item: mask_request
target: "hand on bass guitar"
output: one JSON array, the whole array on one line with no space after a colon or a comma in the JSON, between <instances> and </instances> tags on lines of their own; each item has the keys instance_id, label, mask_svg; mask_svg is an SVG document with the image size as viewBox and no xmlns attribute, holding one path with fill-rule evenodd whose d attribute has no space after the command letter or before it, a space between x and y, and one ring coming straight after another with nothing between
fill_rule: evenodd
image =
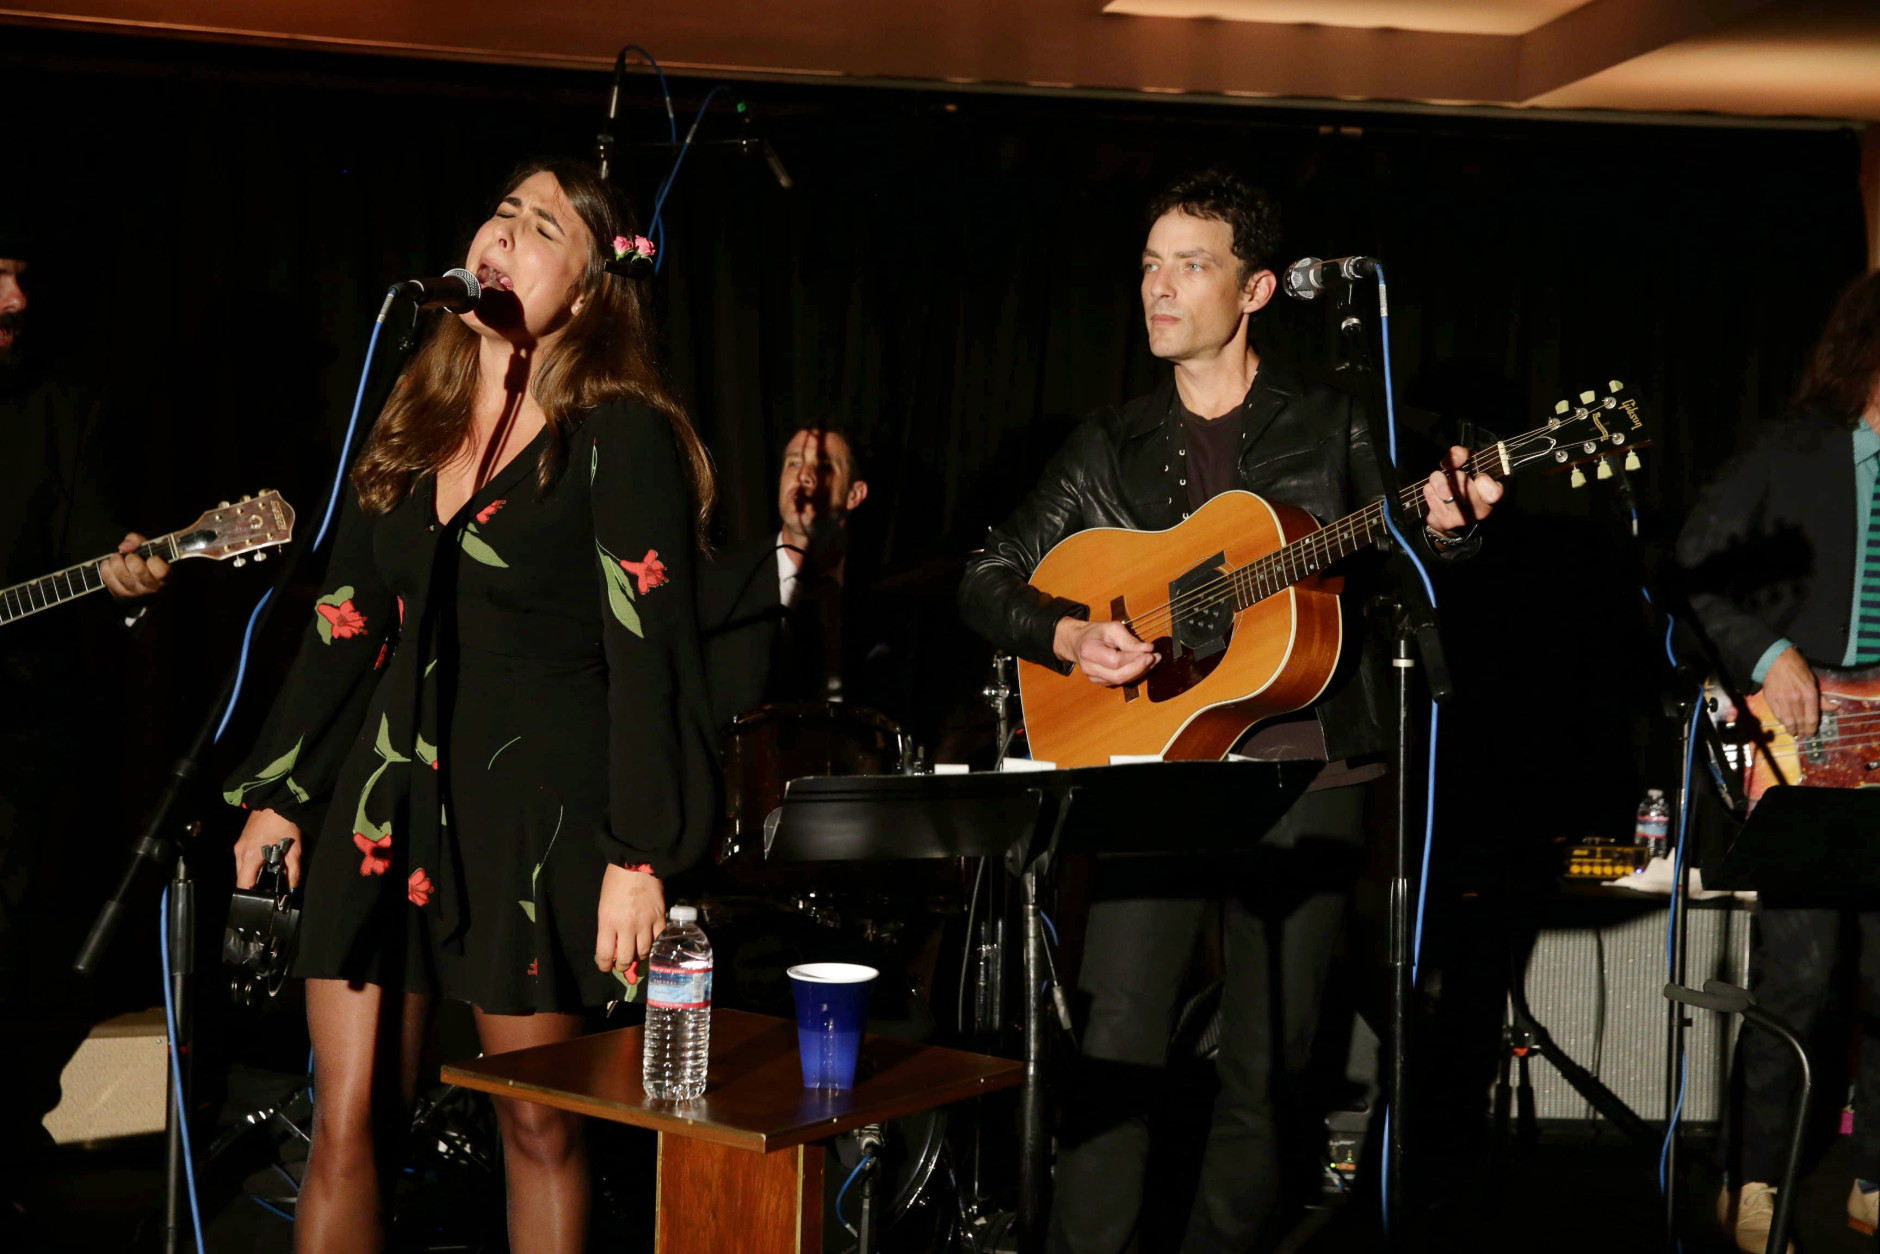
<instances>
[{"instance_id":1,"label":"hand on bass guitar","mask_svg":"<svg viewBox=\"0 0 1880 1254\"><path fill-rule=\"evenodd\" d=\"M1818 678L1798 649L1792 646L1779 655L1766 673L1761 694L1774 717L1795 735L1806 738L1817 734L1822 709L1839 709L1839 702L1831 698L1824 702L1820 694Z\"/></svg>"}]
</instances>

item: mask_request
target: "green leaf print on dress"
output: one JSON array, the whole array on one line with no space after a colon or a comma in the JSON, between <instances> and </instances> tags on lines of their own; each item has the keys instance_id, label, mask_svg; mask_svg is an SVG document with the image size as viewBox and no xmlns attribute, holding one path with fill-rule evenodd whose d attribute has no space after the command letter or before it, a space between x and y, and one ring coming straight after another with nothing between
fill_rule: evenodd
<instances>
[{"instance_id":1,"label":"green leaf print on dress","mask_svg":"<svg viewBox=\"0 0 1880 1254\"><path fill-rule=\"evenodd\" d=\"M354 841L366 855L366 861L362 863L361 874L383 874L390 861L391 822L377 823L367 816L367 803L376 784L391 765L409 763L412 759L397 752L392 746L388 715L383 714L374 749L382 761L368 778L361 790L354 821Z\"/></svg>"},{"instance_id":2,"label":"green leaf print on dress","mask_svg":"<svg viewBox=\"0 0 1880 1254\"><path fill-rule=\"evenodd\" d=\"M536 899L539 895L538 886L539 874L554 846L565 816L565 807L558 807L558 816L555 830L541 860L535 866L532 872L530 884L531 898L527 900L517 900L519 905L531 923L536 922Z\"/></svg>"},{"instance_id":3,"label":"green leaf print on dress","mask_svg":"<svg viewBox=\"0 0 1880 1254\"><path fill-rule=\"evenodd\" d=\"M497 553L478 533L478 524L470 521L459 534L459 542L467 556L478 562L491 567L507 568L508 564Z\"/></svg>"},{"instance_id":4,"label":"green leaf print on dress","mask_svg":"<svg viewBox=\"0 0 1880 1254\"><path fill-rule=\"evenodd\" d=\"M244 805L246 793L287 777L286 785L299 801L306 802L309 794L288 776L295 764L304 741L304 735L283 755L263 767L257 777L223 793L225 801L232 805Z\"/></svg>"},{"instance_id":5,"label":"green leaf print on dress","mask_svg":"<svg viewBox=\"0 0 1880 1254\"><path fill-rule=\"evenodd\" d=\"M609 605L618 621L635 635L644 638L644 632L639 614L633 603L636 598L632 579L620 560L596 540L596 548L607 590Z\"/></svg>"}]
</instances>

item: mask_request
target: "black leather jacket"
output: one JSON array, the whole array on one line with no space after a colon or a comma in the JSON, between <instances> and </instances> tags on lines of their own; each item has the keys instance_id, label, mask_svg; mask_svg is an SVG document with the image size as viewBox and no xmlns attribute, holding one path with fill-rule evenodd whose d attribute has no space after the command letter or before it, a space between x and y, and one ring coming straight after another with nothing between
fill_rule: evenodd
<instances>
[{"instance_id":1,"label":"black leather jacket","mask_svg":"<svg viewBox=\"0 0 1880 1254\"><path fill-rule=\"evenodd\" d=\"M1004 523L990 531L985 549L970 560L960 587L960 608L966 624L1004 650L1067 674L1071 668L1052 651L1056 624L1065 616L1089 618L1088 607L1030 586L1027 579L1045 554L1062 539L1093 526L1157 530L1173 527L1188 515L1183 428L1175 408L1173 377L1154 392L1087 417L1053 456L1036 487ZM1262 363L1250 394L1245 445L1239 465L1242 488L1305 509L1325 524L1384 494L1361 403L1334 388L1307 385L1282 370ZM1378 578L1376 555L1359 555L1344 564L1346 641L1363 641L1360 649L1347 648L1332 683L1315 707L1330 759L1384 752L1390 746L1387 647L1359 619ZM1479 539L1437 552L1419 527L1409 533L1425 559L1450 560L1473 553Z\"/></svg>"}]
</instances>

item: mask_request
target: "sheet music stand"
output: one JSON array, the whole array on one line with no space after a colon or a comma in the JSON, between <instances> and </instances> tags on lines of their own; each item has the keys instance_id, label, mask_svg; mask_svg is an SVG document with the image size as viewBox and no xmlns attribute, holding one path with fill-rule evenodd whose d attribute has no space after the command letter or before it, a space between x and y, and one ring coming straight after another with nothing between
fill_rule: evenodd
<instances>
[{"instance_id":1,"label":"sheet music stand","mask_svg":"<svg viewBox=\"0 0 1880 1254\"><path fill-rule=\"evenodd\" d=\"M1025 1248L1037 1248L1043 1234L1043 1184L1049 1177L1049 1137L1046 1121L1045 984L1048 978L1041 904L1049 877L1063 854L1131 855L1216 854L1252 851L1298 795L1277 787L1281 770L1275 763L1241 762L1167 762L992 774L812 777L789 782L783 805L765 821L765 858L783 861L864 860L969 856L1000 858L1022 887L1025 1072L1022 1082L1018 1228Z\"/></svg>"},{"instance_id":2,"label":"sheet music stand","mask_svg":"<svg viewBox=\"0 0 1880 1254\"><path fill-rule=\"evenodd\" d=\"M1756 890L1760 895L1777 897L1781 904L1880 905L1880 843L1849 837L1880 835L1880 790L1779 786L1765 791L1742 829L1720 857L1702 867L1704 888L1722 890Z\"/></svg>"}]
</instances>

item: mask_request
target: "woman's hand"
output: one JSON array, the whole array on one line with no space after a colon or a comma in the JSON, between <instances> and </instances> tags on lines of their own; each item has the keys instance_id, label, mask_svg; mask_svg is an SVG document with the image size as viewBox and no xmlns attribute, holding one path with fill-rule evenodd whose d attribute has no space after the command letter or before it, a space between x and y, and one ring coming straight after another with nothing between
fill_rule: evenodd
<instances>
[{"instance_id":1,"label":"woman's hand","mask_svg":"<svg viewBox=\"0 0 1880 1254\"><path fill-rule=\"evenodd\" d=\"M655 875L610 864L606 870L600 895L595 960L601 972L618 971L632 982L638 982L637 963L649 954L665 923L666 913L663 885Z\"/></svg>"},{"instance_id":2,"label":"woman's hand","mask_svg":"<svg viewBox=\"0 0 1880 1254\"><path fill-rule=\"evenodd\" d=\"M252 811L234 848L236 867L236 887L244 889L253 888L265 861L264 848L291 839L285 857L289 888L298 887L301 873L301 851L300 828L270 809Z\"/></svg>"}]
</instances>

